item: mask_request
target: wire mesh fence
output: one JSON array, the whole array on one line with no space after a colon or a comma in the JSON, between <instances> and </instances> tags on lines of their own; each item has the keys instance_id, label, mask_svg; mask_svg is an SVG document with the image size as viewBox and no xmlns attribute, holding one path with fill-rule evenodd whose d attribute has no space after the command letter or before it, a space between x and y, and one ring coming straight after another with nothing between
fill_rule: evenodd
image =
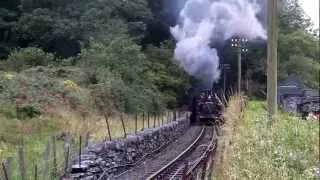
<instances>
[{"instance_id":1,"label":"wire mesh fence","mask_svg":"<svg viewBox=\"0 0 320 180\"><path fill-rule=\"evenodd\" d=\"M36 135L31 135L21 134L16 137L18 143L12 146L8 147L7 151L11 152L4 158L0 150L0 158L2 159L0 173L0 179L9 180L16 179L27 180L32 179L39 180L43 179L58 180L68 171L71 164L71 160L76 158L77 155L80 160L80 155L85 147L97 142L90 139L90 131L78 137L73 136L64 133L52 135L48 134ZM125 137L129 134L137 133L146 129L147 128L156 128L177 120L177 118L184 118L181 111L167 111L159 113L146 113L136 114L128 116L120 115L121 124L122 124L123 137ZM118 137L112 137L113 133L113 128L109 122L108 117L105 117L106 125L106 135L105 140L111 140Z\"/></svg>"}]
</instances>

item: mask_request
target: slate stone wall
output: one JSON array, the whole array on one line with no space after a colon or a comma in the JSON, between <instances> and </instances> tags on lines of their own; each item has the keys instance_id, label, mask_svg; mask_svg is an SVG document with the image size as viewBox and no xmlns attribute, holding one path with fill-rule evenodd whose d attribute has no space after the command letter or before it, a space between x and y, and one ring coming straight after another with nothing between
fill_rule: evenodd
<instances>
[{"instance_id":1,"label":"slate stone wall","mask_svg":"<svg viewBox=\"0 0 320 180\"><path fill-rule=\"evenodd\" d=\"M93 180L98 179L102 172L108 169L108 175L114 174L129 167L121 165L132 164L138 161L147 154L150 153L171 142L183 134L189 125L189 121L183 120L185 119L181 119L176 121L166 124L161 127L149 129L145 129L145 130L136 134L131 134L126 137L128 138L117 139L119 140L108 141L98 144L87 147L83 152L81 156L81 166L79 166L79 157L75 158L72 162L72 166L70 168L69 173L65 176L64 180L71 179L80 179Z\"/></svg>"}]
</instances>

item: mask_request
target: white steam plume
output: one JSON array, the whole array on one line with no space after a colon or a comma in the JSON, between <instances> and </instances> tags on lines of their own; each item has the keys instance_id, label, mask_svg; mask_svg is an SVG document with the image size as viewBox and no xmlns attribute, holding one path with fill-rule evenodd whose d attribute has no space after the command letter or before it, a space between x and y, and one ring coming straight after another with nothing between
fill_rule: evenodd
<instances>
[{"instance_id":1,"label":"white steam plume","mask_svg":"<svg viewBox=\"0 0 320 180\"><path fill-rule=\"evenodd\" d=\"M180 13L180 17L181 23L175 26L170 28L171 33L177 42L174 57L185 70L190 74L208 83L212 83L218 80L220 76L219 63L219 58L216 49L210 47L210 45L214 40L224 41L236 35L244 36L250 40L258 38L266 39L266 32L262 25L258 20L256 16L260 9L259 5L253 0L187 0L184 7Z\"/></svg>"}]
</instances>

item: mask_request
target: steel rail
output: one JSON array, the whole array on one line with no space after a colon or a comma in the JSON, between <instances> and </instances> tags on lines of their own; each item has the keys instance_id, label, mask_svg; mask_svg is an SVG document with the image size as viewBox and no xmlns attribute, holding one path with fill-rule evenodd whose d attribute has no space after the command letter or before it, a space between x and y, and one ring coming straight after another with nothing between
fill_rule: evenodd
<instances>
[{"instance_id":1,"label":"steel rail","mask_svg":"<svg viewBox=\"0 0 320 180\"><path fill-rule=\"evenodd\" d=\"M214 135L213 133L213 135L209 145L208 146L206 150L207 151L204 151L202 155L198 160L198 161L191 166L188 170L186 174L187 176L191 176L189 175L198 167L202 160L203 161L209 154L209 153L216 149L217 145L217 140Z\"/></svg>"},{"instance_id":2,"label":"steel rail","mask_svg":"<svg viewBox=\"0 0 320 180\"><path fill-rule=\"evenodd\" d=\"M142 162L142 161L146 159L146 157L149 157L156 153L160 151L165 147L173 141L169 141L169 142L161 146L153 151L148 153L143 156L137 161L135 163L129 164L125 164L113 167L111 167L103 171L103 173L99 176L98 180L103 180L109 171L113 169L124 167L130 167L128 166L132 167L137 165ZM124 171L123 173L124 173L128 171ZM122 174L121 172L120 176Z\"/></svg>"},{"instance_id":3,"label":"steel rail","mask_svg":"<svg viewBox=\"0 0 320 180\"><path fill-rule=\"evenodd\" d=\"M198 137L194 140L192 144L190 145L182 152L175 158L168 163L159 170L148 177L146 180L149 180L156 179L156 177L160 175L160 174L164 172L171 166L179 160L186 154L199 142L201 138L204 134L205 128L205 126L203 126L201 132L200 132Z\"/></svg>"}]
</instances>

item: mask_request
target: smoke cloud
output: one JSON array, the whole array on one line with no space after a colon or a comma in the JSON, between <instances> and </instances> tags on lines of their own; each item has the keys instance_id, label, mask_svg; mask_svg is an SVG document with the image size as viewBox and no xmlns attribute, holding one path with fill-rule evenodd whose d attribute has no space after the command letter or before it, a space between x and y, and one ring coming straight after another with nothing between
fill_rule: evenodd
<instances>
[{"instance_id":1,"label":"smoke cloud","mask_svg":"<svg viewBox=\"0 0 320 180\"><path fill-rule=\"evenodd\" d=\"M257 14L261 11L260 5L254 0L187 0L183 8L180 12L179 17L180 23L175 26L170 28L171 33L177 42L175 52L174 59L190 74L211 85L218 80L220 76L219 63L218 51L210 46L213 42L225 41L234 36L243 36L251 40L258 38L265 39L267 38L266 31L257 18Z\"/></svg>"}]
</instances>

